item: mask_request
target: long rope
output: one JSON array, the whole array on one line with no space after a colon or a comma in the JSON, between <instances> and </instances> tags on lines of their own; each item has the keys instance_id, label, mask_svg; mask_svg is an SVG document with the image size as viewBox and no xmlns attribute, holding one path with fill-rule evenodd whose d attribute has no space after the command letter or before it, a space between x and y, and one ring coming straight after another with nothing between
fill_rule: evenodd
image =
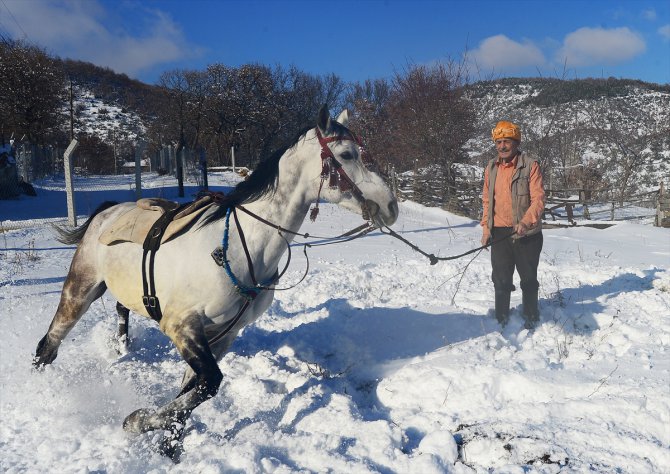
<instances>
[{"instance_id":1,"label":"long rope","mask_svg":"<svg viewBox=\"0 0 670 474\"><path fill-rule=\"evenodd\" d=\"M429 259L431 265L435 265L440 261L454 260L468 255L489 247L507 239L510 238L518 232L515 231L504 237L494 240L490 240L487 244L470 250L461 254L447 257L438 257L431 253L431 254L424 251L416 245L406 239L398 234L387 226L385 226L379 230L385 234L389 235L403 242L409 246L414 250L420 253Z\"/></svg>"}]
</instances>

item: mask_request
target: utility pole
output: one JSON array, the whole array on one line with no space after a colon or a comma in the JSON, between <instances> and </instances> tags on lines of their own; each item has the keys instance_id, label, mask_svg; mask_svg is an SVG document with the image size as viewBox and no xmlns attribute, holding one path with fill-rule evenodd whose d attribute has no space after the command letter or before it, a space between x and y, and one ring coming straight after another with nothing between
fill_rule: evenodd
<instances>
[{"instance_id":1,"label":"utility pole","mask_svg":"<svg viewBox=\"0 0 670 474\"><path fill-rule=\"evenodd\" d=\"M233 138L232 142L231 151L231 160L232 170L234 174L236 171L235 152L236 136L236 134L241 141L242 133L242 132L246 131L246 127L244 128L239 128L234 130L232 138Z\"/></svg>"},{"instance_id":2,"label":"utility pole","mask_svg":"<svg viewBox=\"0 0 670 474\"><path fill-rule=\"evenodd\" d=\"M118 167L117 163L116 146L116 133L114 129L112 129L112 141L113 149L114 169L114 174L118 176L118 171L117 167Z\"/></svg>"},{"instance_id":3,"label":"utility pole","mask_svg":"<svg viewBox=\"0 0 670 474\"><path fill-rule=\"evenodd\" d=\"M69 92L70 114L70 141L74 140L74 118L73 95L73 83L70 77L69 82Z\"/></svg>"}]
</instances>

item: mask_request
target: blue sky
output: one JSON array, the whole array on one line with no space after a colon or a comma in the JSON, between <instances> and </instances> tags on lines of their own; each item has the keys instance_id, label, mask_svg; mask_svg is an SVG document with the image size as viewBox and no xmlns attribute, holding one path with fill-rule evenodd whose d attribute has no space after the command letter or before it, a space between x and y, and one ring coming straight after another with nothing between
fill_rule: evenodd
<instances>
[{"instance_id":1,"label":"blue sky","mask_svg":"<svg viewBox=\"0 0 670 474\"><path fill-rule=\"evenodd\" d=\"M313 74L335 74L349 82L388 77L412 64L429 64L450 59L460 60L466 52L473 78L532 76L567 78L600 77L630 78L665 84L670 82L670 3L666 0L536 0L459 1L401 0L283 0L218 1L210 0L0 0L0 34L5 37L26 38L55 55L92 62L153 84L163 71L177 68L202 69L213 62L233 66L251 63L291 66Z\"/></svg>"}]
</instances>

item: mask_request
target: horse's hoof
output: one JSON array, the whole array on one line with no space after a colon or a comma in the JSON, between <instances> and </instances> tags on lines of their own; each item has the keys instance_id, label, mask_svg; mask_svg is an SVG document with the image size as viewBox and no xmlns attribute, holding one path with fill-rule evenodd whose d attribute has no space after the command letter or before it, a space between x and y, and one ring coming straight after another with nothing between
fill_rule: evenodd
<instances>
[{"instance_id":1,"label":"horse's hoof","mask_svg":"<svg viewBox=\"0 0 670 474\"><path fill-rule=\"evenodd\" d=\"M34 367L38 369L42 369L46 365L50 364L56 359L58 351L58 346L54 350L53 345L49 344L48 336L45 335L38 343L32 363Z\"/></svg>"},{"instance_id":2,"label":"horse's hoof","mask_svg":"<svg viewBox=\"0 0 670 474\"><path fill-rule=\"evenodd\" d=\"M112 347L118 356L126 355L129 351L130 344L128 336L115 336L111 338L110 342Z\"/></svg>"},{"instance_id":3,"label":"horse's hoof","mask_svg":"<svg viewBox=\"0 0 670 474\"><path fill-rule=\"evenodd\" d=\"M158 447L158 450L160 454L171 459L175 464L179 463L181 455L183 452L183 445L184 429L180 428L175 431L171 431L164 436Z\"/></svg>"},{"instance_id":4,"label":"horse's hoof","mask_svg":"<svg viewBox=\"0 0 670 474\"><path fill-rule=\"evenodd\" d=\"M39 356L35 356L32 360L33 369L42 372L46 364L40 360Z\"/></svg>"},{"instance_id":5,"label":"horse's hoof","mask_svg":"<svg viewBox=\"0 0 670 474\"><path fill-rule=\"evenodd\" d=\"M34 369L40 372L43 371L46 366L51 364L55 358L55 357L49 359L44 357L40 355L35 355L32 360L32 364Z\"/></svg>"},{"instance_id":6,"label":"horse's hoof","mask_svg":"<svg viewBox=\"0 0 670 474\"><path fill-rule=\"evenodd\" d=\"M155 412L151 410L147 409L138 409L126 417L123 423L123 429L130 433L136 434L140 434L151 430L152 428L147 426L147 421Z\"/></svg>"}]
</instances>

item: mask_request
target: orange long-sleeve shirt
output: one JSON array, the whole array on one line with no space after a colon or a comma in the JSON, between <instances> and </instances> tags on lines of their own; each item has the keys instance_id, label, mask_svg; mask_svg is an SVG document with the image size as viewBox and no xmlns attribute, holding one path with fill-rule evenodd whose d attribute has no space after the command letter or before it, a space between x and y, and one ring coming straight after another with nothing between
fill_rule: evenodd
<instances>
[{"instance_id":1,"label":"orange long-sleeve shirt","mask_svg":"<svg viewBox=\"0 0 670 474\"><path fill-rule=\"evenodd\" d=\"M515 157L510 163L496 162L497 170L494 192L495 205L493 211L493 226L498 227L514 227L511 189L512 179L515 172L518 157ZM544 210L545 196L541 172L538 163L533 162L529 178L529 189L532 203L520 221L528 227L533 227L540 222ZM482 197L483 205L483 213L481 224L486 229L490 211L489 194L489 168L487 167L485 173L484 185Z\"/></svg>"}]
</instances>

